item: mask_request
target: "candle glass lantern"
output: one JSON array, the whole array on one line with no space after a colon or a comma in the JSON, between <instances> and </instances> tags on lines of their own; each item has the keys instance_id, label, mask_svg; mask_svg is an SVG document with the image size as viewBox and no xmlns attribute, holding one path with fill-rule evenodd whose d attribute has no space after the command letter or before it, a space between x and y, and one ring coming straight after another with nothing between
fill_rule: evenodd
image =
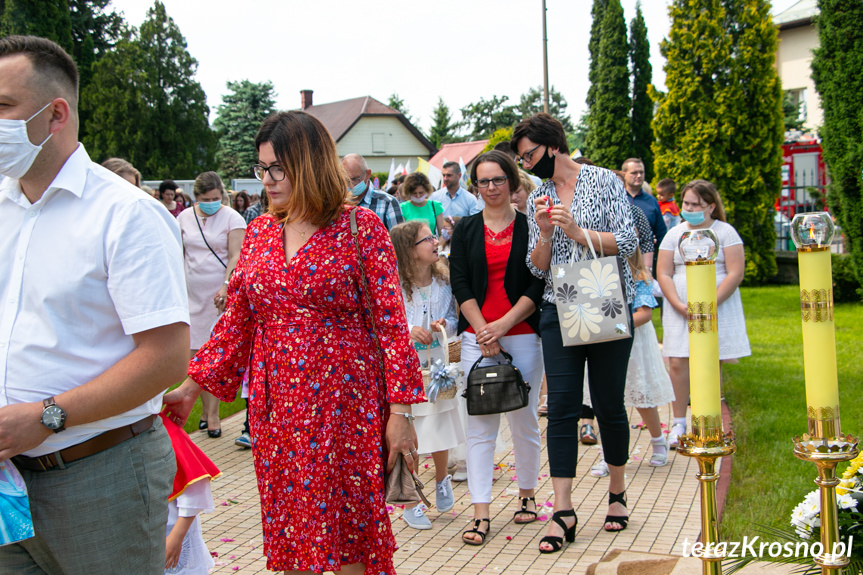
<instances>
[{"instance_id":1,"label":"candle glass lantern","mask_svg":"<svg viewBox=\"0 0 863 575\"><path fill-rule=\"evenodd\" d=\"M680 436L678 454L697 458L699 472L696 476L700 483L701 497L701 538L705 548L702 558L703 575L720 575L723 556L717 549L719 541L719 521L716 500L716 482L719 476L716 470L716 459L733 454L736 450L733 434L724 434L721 415L720 374L718 343L718 311L715 261L719 251L719 240L711 229L685 231L677 245L686 265L687 301L689 340L690 392L692 433Z\"/></svg>"},{"instance_id":2,"label":"candle glass lantern","mask_svg":"<svg viewBox=\"0 0 863 575\"><path fill-rule=\"evenodd\" d=\"M839 542L837 506L835 490L840 481L836 476L837 463L851 460L858 455L858 438L841 434L833 309L832 274L830 247L834 233L834 223L827 212L797 214L791 224L792 239L797 247L799 273L804 365L806 392L808 433L794 439L794 456L817 465L818 477L815 482L820 488L821 510L821 543L824 551L813 559L821 568L822 574L838 573L850 562L845 555L833 553L835 543Z\"/></svg>"}]
</instances>

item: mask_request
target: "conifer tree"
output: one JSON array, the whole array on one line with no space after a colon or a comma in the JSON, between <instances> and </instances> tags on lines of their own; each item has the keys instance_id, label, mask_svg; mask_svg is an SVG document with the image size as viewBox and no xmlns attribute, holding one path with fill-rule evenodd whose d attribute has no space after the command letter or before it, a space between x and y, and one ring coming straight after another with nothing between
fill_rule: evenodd
<instances>
[{"instance_id":1,"label":"conifer tree","mask_svg":"<svg viewBox=\"0 0 863 575\"><path fill-rule=\"evenodd\" d=\"M722 197L728 219L742 237L746 253L745 280L750 283L764 282L775 275L773 206L781 187L780 170L783 135L780 84L774 65L778 34L770 16L770 3L766 0L674 0L669 9L672 22L668 39L662 43L661 50L666 59L666 84L668 91L661 102L653 124L656 139L654 146L656 177L676 179L679 187L693 179L702 178L715 183Z\"/></svg>"},{"instance_id":2,"label":"conifer tree","mask_svg":"<svg viewBox=\"0 0 863 575\"><path fill-rule=\"evenodd\" d=\"M812 65L815 86L821 97L824 119L820 132L825 160L830 169L831 177L828 199L831 212L837 216L845 237L846 250L850 253L858 281L863 285L863 196L863 146L860 141L863 130L863 107L860 102L863 91L863 31L859 26L863 15L863 3L838 0L818 0L820 13L817 19L820 47L816 49Z\"/></svg>"},{"instance_id":3,"label":"conifer tree","mask_svg":"<svg viewBox=\"0 0 863 575\"><path fill-rule=\"evenodd\" d=\"M433 112L432 117L433 123L430 130L429 139L434 146L438 148L447 143L452 142L456 131L456 126L452 121L452 116L450 110L441 97L439 97L438 103Z\"/></svg>"},{"instance_id":4,"label":"conifer tree","mask_svg":"<svg viewBox=\"0 0 863 575\"><path fill-rule=\"evenodd\" d=\"M602 21L605 9L609 0L593 0L591 12L592 22L588 47L589 51L589 71L588 76L589 84L586 102L588 109L588 114L595 101L595 86L598 81L599 44L601 35Z\"/></svg>"},{"instance_id":5,"label":"conifer tree","mask_svg":"<svg viewBox=\"0 0 863 575\"><path fill-rule=\"evenodd\" d=\"M274 88L272 82L253 83L249 79L236 82L227 81L227 87L230 93L222 96L222 102L217 109L218 116L213 124L216 130L220 145L216 156L219 166L219 173L225 179L251 177L252 166L257 162L257 152L254 145L255 137L263 121L276 111Z\"/></svg>"},{"instance_id":6,"label":"conifer tree","mask_svg":"<svg viewBox=\"0 0 863 575\"><path fill-rule=\"evenodd\" d=\"M645 181L649 182L653 180L653 155L651 148L654 139L652 127L653 113L653 102L648 92L652 79L652 67L649 60L650 50L646 24L642 13L640 1L636 5L636 14L630 24L630 56L632 67L632 104L630 121L632 141L629 156L643 159L645 170Z\"/></svg>"},{"instance_id":7,"label":"conifer tree","mask_svg":"<svg viewBox=\"0 0 863 575\"><path fill-rule=\"evenodd\" d=\"M2 13L0 13L0 36L11 35L31 35L43 37L55 41L67 51L71 52L73 47L72 34L72 27L67 0L3 0L2 5Z\"/></svg>"},{"instance_id":8,"label":"conifer tree","mask_svg":"<svg viewBox=\"0 0 863 575\"><path fill-rule=\"evenodd\" d=\"M585 143L586 155L598 165L617 169L628 156L630 148L630 108L627 29L620 0L608 0L602 17L596 73L596 80L593 84L595 99L589 112L588 123L588 131Z\"/></svg>"}]
</instances>

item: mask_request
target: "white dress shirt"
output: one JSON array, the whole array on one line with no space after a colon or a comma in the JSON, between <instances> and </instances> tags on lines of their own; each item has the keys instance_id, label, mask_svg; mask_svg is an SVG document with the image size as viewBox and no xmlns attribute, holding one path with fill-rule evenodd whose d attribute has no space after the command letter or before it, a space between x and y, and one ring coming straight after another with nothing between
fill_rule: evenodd
<instances>
[{"instance_id":1,"label":"white dress shirt","mask_svg":"<svg viewBox=\"0 0 863 575\"><path fill-rule=\"evenodd\" d=\"M156 200L113 173L92 162L80 143L38 202L31 204L20 188L18 180L6 178L0 181L0 249L5 264L0 269L0 406L26 402L39 402L91 381L134 350L132 334L175 323L189 321L179 229L174 217ZM122 414L53 434L38 447L23 454L31 457L50 453L82 442L102 432L135 422L161 409L161 393L148 402Z\"/></svg>"}]
</instances>

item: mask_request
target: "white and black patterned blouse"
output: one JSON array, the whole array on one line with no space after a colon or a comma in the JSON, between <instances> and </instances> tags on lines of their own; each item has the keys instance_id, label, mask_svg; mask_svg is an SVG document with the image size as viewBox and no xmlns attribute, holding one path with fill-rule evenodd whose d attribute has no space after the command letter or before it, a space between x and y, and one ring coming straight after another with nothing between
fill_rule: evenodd
<instances>
[{"instance_id":1,"label":"white and black patterned blouse","mask_svg":"<svg viewBox=\"0 0 863 575\"><path fill-rule=\"evenodd\" d=\"M633 254L638 244L632 212L623 183L611 170L582 164L570 210L576 224L584 229L613 233L618 249L618 254L623 272L627 299L631 303L636 286L625 258ZM549 180L533 191L527 201L529 229L529 247L526 261L531 273L545 281L544 300L555 304L551 274L546 270L540 270L531 262L530 255L536 246L539 236L539 228L535 220L534 199L548 195L553 204L560 204L553 181ZM565 235L559 228L555 226L552 247L551 265L570 263L572 256L572 250L577 249L575 258L579 261L589 256L588 248Z\"/></svg>"}]
</instances>

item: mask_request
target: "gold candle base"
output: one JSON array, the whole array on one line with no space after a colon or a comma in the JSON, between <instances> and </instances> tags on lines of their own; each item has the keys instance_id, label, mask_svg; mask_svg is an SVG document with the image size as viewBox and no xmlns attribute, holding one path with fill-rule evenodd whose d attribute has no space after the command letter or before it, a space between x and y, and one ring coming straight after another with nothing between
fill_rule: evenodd
<instances>
[{"instance_id":1,"label":"gold candle base","mask_svg":"<svg viewBox=\"0 0 863 575\"><path fill-rule=\"evenodd\" d=\"M818 471L818 478L814 480L820 490L821 512L820 516L822 553L814 557L814 562L821 567L822 575L840 574L850 561L846 555L833 553L835 543L839 543L837 501L835 489L840 482L835 473L837 464L854 459L859 454L857 437L839 435L833 438L813 437L808 434L802 436L794 438L794 454L797 458L816 464Z\"/></svg>"},{"instance_id":2,"label":"gold candle base","mask_svg":"<svg viewBox=\"0 0 863 575\"><path fill-rule=\"evenodd\" d=\"M727 456L736 452L734 433L722 434L721 421L699 421L697 427L693 420L693 429L698 432L680 436L679 441L678 454L696 458L699 466L699 472L696 476L700 483L701 497L701 537L705 552L701 555L703 575L721 575L722 571L721 563L725 554L718 554L716 550L719 540L719 522L716 498L716 482L719 478L715 465L717 458Z\"/></svg>"}]
</instances>

